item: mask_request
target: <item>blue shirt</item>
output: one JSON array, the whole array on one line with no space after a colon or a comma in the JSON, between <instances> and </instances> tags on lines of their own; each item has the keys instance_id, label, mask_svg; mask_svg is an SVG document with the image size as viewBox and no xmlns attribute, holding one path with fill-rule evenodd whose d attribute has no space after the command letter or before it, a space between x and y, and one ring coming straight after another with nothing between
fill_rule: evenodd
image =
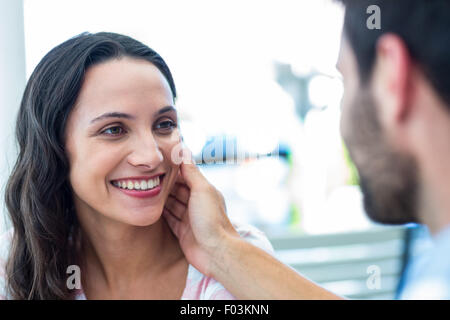
<instances>
[{"instance_id":1,"label":"blue shirt","mask_svg":"<svg viewBox=\"0 0 450 320\"><path fill-rule=\"evenodd\" d=\"M426 250L411 262L406 271L405 280L405 284L399 295L399 299L410 300L414 299L419 300L427 299L446 300L450 299L450 226L448 226L433 237L430 248Z\"/></svg>"}]
</instances>

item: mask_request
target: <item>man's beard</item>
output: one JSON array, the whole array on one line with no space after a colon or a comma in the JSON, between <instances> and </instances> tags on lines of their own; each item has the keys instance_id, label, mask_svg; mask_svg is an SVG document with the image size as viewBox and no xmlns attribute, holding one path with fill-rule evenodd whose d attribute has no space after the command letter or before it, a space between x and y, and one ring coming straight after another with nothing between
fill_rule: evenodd
<instances>
[{"instance_id":1,"label":"man's beard","mask_svg":"<svg viewBox=\"0 0 450 320\"><path fill-rule=\"evenodd\" d=\"M418 172L416 163L411 156L397 152L389 145L378 118L375 102L371 93L368 89L363 89L358 94L350 108L351 114L346 142L353 160L358 170L360 178L360 184L363 194L364 207L369 218L376 222L387 224L402 224L412 222L418 222Z\"/></svg>"}]
</instances>

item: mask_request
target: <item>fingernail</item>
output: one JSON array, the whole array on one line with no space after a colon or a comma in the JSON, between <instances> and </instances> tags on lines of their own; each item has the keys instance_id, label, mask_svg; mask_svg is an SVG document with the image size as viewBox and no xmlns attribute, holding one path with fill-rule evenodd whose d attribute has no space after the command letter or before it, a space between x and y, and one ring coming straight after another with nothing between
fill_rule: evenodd
<instances>
[{"instance_id":1,"label":"fingernail","mask_svg":"<svg viewBox=\"0 0 450 320\"><path fill-rule=\"evenodd\" d=\"M184 165L185 164L195 164L195 161L191 151L190 150L183 142L182 156Z\"/></svg>"}]
</instances>

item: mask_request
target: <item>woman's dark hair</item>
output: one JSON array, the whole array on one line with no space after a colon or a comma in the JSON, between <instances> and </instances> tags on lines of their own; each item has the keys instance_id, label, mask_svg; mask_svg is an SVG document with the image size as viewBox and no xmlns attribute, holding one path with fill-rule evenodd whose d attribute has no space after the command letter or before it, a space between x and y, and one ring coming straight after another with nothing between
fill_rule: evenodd
<instances>
[{"instance_id":1,"label":"woman's dark hair","mask_svg":"<svg viewBox=\"0 0 450 320\"><path fill-rule=\"evenodd\" d=\"M170 70L159 54L145 45L128 36L112 33L101 32L93 34L83 33L68 40L51 50L39 63L32 74L26 86L18 114L16 125L16 136L19 146L19 155L7 183L5 194L6 207L13 227L14 233L6 266L6 282L7 296L13 299L70 299L74 297L72 291L67 288L66 281L69 276L66 272L69 265L76 264L76 250L75 245L79 227L73 203L72 190L69 180L69 163L65 149L65 129L67 120L81 89L86 70L91 66L114 58L129 57L147 60L158 68L169 83L174 99L176 98L176 90Z\"/></svg>"},{"instance_id":2,"label":"woman's dark hair","mask_svg":"<svg viewBox=\"0 0 450 320\"><path fill-rule=\"evenodd\" d=\"M367 83L372 73L376 55L376 44L379 37L384 34L389 33L397 34L405 43L413 60L420 66L434 88L450 109L450 0L337 0L345 5L344 32L355 54L358 66L360 78L363 84ZM372 5L377 5L380 10L381 29L368 29L366 20L371 16L367 12L367 8Z\"/></svg>"}]
</instances>

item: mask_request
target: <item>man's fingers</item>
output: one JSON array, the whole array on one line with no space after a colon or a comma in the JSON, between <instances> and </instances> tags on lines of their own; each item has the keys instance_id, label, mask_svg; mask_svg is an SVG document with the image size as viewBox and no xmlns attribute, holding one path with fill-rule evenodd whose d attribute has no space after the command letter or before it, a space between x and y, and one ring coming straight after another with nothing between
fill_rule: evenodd
<instances>
[{"instance_id":1,"label":"man's fingers","mask_svg":"<svg viewBox=\"0 0 450 320\"><path fill-rule=\"evenodd\" d=\"M169 195L169 196L166 201L165 206L170 212L173 215L180 220L182 219L183 215L186 210L186 205L185 205L174 197Z\"/></svg>"},{"instance_id":2,"label":"man's fingers","mask_svg":"<svg viewBox=\"0 0 450 320\"><path fill-rule=\"evenodd\" d=\"M186 185L184 184L176 183L173 187L171 192L170 195L174 197L178 200L182 202L183 204L187 205L189 200L190 195L190 191Z\"/></svg>"},{"instance_id":3,"label":"man's fingers","mask_svg":"<svg viewBox=\"0 0 450 320\"><path fill-rule=\"evenodd\" d=\"M178 170L177 177L175 182L178 183L185 184L185 182L182 176L181 171L182 170Z\"/></svg>"},{"instance_id":4,"label":"man's fingers","mask_svg":"<svg viewBox=\"0 0 450 320\"><path fill-rule=\"evenodd\" d=\"M163 216L170 228L176 237L179 238L180 236L180 221L174 216L166 209L164 209L162 216Z\"/></svg>"},{"instance_id":5,"label":"man's fingers","mask_svg":"<svg viewBox=\"0 0 450 320\"><path fill-rule=\"evenodd\" d=\"M185 148L183 150L183 160L180 166L181 174L183 179L191 190L194 186L204 185L207 181L198 168L195 163L191 153L189 149Z\"/></svg>"}]
</instances>

